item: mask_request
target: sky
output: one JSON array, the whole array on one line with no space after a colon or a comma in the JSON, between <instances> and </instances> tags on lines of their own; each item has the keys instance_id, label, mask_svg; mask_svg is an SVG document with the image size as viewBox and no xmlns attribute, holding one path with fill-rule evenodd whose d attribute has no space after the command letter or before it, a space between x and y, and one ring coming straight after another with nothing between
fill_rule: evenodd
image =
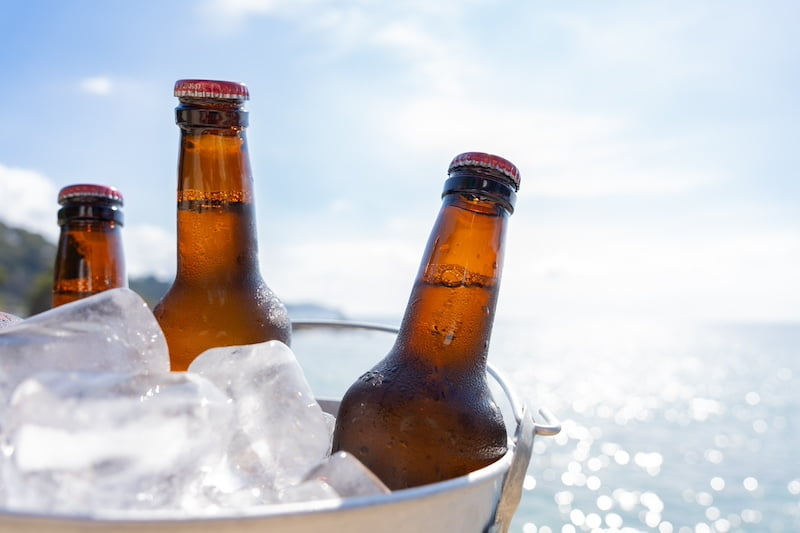
<instances>
[{"instance_id":1,"label":"sky","mask_svg":"<svg viewBox=\"0 0 800 533\"><path fill-rule=\"evenodd\" d=\"M178 139L172 89L177 78L238 80L250 86L248 139L255 183L261 270L268 284L286 303L319 302L358 318L399 316L405 306L435 216L448 163L458 153L474 150L500 154L521 168L522 184L508 234L498 317L528 319L608 316L721 321L800 321L800 192L798 143L800 60L797 31L800 4L793 1L630 1L602 2L370 0L141 0L136 2L0 0L0 220L57 238L56 195L60 187L81 181L115 185L125 195L125 251L130 276L153 274L170 281L175 271L175 198Z\"/></svg>"}]
</instances>

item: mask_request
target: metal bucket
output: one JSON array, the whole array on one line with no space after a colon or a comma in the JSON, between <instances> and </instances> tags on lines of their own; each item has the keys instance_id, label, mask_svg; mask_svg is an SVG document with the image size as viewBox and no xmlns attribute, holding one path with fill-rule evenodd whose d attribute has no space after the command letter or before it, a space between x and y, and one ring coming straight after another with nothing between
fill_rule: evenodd
<instances>
[{"instance_id":1,"label":"metal bucket","mask_svg":"<svg viewBox=\"0 0 800 533\"><path fill-rule=\"evenodd\" d=\"M529 408L519 400L497 370L490 366L487 372L502 392L509 413L516 425L507 453L495 463L462 477L378 496L262 506L247 511L221 515L210 518L179 518L148 515L144 519L128 515L78 516L62 516L6 512L0 511L0 533L76 533L89 531L151 533L197 533L211 531L215 533L279 532L283 533L354 532L386 533L434 531L448 531L486 533L507 532L521 498L523 481L529 464L535 435L556 435L560 430L560 424L546 409L539 409L538 413L543 423L535 421ZM322 321L294 321L295 332L329 330L382 332L396 334L397 328L372 324L328 320ZM327 411L335 415L339 401L322 399L318 402Z\"/></svg>"}]
</instances>

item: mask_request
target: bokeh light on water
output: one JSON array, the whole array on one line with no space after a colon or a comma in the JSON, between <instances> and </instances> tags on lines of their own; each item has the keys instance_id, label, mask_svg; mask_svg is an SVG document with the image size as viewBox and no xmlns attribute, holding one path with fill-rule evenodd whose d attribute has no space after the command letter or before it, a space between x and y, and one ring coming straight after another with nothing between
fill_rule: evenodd
<instances>
[{"instance_id":1,"label":"bokeh light on water","mask_svg":"<svg viewBox=\"0 0 800 533\"><path fill-rule=\"evenodd\" d=\"M800 326L665 326L626 320L562 325L497 324L493 337L492 362L504 370L528 404L548 407L562 420L563 430L557 437L535 439L533 459L524 484L523 500L511 530L526 533L589 531L656 531L660 533L683 533L757 531L800 531L800 466L794 451L800 448L797 389L800 373Z\"/></svg>"},{"instance_id":2,"label":"bokeh light on water","mask_svg":"<svg viewBox=\"0 0 800 533\"><path fill-rule=\"evenodd\" d=\"M557 437L536 437L531 464L523 483L523 497L510 531L517 533L564 533L585 531L682 533L789 532L800 531L800 467L794 450L800 449L800 353L800 326L672 326L626 321L565 324L496 322L489 359L530 407L548 407L561 419L563 430ZM295 348L316 394L337 399L356 376L372 366L391 346L393 335L360 331L356 337L344 332L297 336ZM326 354L323 365L318 354Z\"/></svg>"}]
</instances>

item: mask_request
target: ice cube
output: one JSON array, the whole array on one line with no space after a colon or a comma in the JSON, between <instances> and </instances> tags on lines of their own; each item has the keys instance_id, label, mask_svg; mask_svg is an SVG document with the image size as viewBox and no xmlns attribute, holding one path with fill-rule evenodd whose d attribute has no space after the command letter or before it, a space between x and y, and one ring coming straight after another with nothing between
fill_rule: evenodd
<instances>
[{"instance_id":1,"label":"ice cube","mask_svg":"<svg viewBox=\"0 0 800 533\"><path fill-rule=\"evenodd\" d=\"M339 499L338 492L324 480L314 479L308 481L286 487L280 491L278 499L282 503L288 503L305 502L330 499Z\"/></svg>"},{"instance_id":2,"label":"ice cube","mask_svg":"<svg viewBox=\"0 0 800 533\"><path fill-rule=\"evenodd\" d=\"M0 311L0 329L6 328L18 323L22 320L20 317L7 313Z\"/></svg>"},{"instance_id":3,"label":"ice cube","mask_svg":"<svg viewBox=\"0 0 800 533\"><path fill-rule=\"evenodd\" d=\"M301 480L308 470L322 461L330 451L331 432L328 417L322 410L314 397L301 368L289 347L277 340L253 345L209 349L194 360L188 370L206 377L227 393L234 401L238 419L238 430L231 442L228 458L230 467L267 501L274 499L274 493Z\"/></svg>"},{"instance_id":4,"label":"ice cube","mask_svg":"<svg viewBox=\"0 0 800 533\"><path fill-rule=\"evenodd\" d=\"M110 290L40 313L0 331L0 415L14 387L25 378L44 370L73 371L103 371L127 373L165 372L169 370L169 357L166 342L155 318L140 296L125 287Z\"/></svg>"},{"instance_id":5,"label":"ice cube","mask_svg":"<svg viewBox=\"0 0 800 533\"><path fill-rule=\"evenodd\" d=\"M305 482L322 481L331 487L339 497L344 498L380 495L389 493L390 489L373 473L355 457L349 453L341 451L333 454L305 476Z\"/></svg>"},{"instance_id":6,"label":"ice cube","mask_svg":"<svg viewBox=\"0 0 800 533\"><path fill-rule=\"evenodd\" d=\"M225 436L231 434L234 414L230 401L216 386L198 375L173 373L141 375L90 373L44 373L23 381L13 394L3 426L2 440L5 459L2 463L3 482L6 488L5 505L12 509L37 512L97 515L114 510L179 509L186 505L195 505L193 498L201 498L205 477L221 462L226 446Z\"/></svg>"}]
</instances>

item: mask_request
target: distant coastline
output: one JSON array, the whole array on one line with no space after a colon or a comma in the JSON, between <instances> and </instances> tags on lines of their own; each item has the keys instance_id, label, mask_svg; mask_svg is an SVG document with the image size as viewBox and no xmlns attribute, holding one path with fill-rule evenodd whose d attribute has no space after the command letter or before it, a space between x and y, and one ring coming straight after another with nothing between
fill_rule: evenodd
<instances>
[{"instance_id":1,"label":"distant coastline","mask_svg":"<svg viewBox=\"0 0 800 533\"><path fill-rule=\"evenodd\" d=\"M0 310L24 317L39 313L51 307L51 293L56 246L41 235L0 222ZM283 300L292 319L320 319L343 320L348 318L341 310L315 302L302 302L290 303ZM130 277L129 282L130 288L139 294L151 308L157 304L172 282L162 281L151 275L141 277Z\"/></svg>"}]
</instances>

